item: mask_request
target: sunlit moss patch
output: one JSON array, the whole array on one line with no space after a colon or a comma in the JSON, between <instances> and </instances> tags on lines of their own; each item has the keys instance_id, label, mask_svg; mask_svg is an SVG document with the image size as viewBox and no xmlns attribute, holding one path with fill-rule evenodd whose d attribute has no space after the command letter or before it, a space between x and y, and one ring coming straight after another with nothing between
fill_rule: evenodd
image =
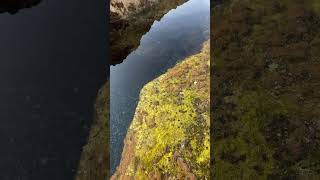
<instances>
[{"instance_id":1,"label":"sunlit moss patch","mask_svg":"<svg viewBox=\"0 0 320 180\"><path fill-rule=\"evenodd\" d=\"M163 75L149 83L141 90L140 99L134 118L128 133L133 135L129 136L134 142L134 158L132 158L126 169L126 176L133 177L136 179L148 179L160 176L164 178L173 177L183 179L189 177L204 179L209 179L210 144L209 131L210 122L209 91L210 74L209 71L209 43L207 42L201 52L182 61ZM123 159L127 155L123 154Z\"/></svg>"}]
</instances>

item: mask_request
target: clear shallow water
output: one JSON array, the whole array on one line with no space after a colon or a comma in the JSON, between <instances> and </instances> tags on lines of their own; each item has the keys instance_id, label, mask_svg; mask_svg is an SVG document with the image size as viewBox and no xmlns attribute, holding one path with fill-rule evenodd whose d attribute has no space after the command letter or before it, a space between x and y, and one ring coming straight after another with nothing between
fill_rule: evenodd
<instances>
[{"instance_id":1,"label":"clear shallow water","mask_svg":"<svg viewBox=\"0 0 320 180\"><path fill-rule=\"evenodd\" d=\"M105 1L71 0L43 0L40 4L29 9L22 9L17 14L11 15L7 13L0 14L0 180L72 180L76 171L82 147L85 143L93 114L93 106L98 90L107 78L107 43L106 39L107 31L106 11L107 7Z\"/></svg>"},{"instance_id":2,"label":"clear shallow water","mask_svg":"<svg viewBox=\"0 0 320 180\"><path fill-rule=\"evenodd\" d=\"M197 52L201 49L202 43L209 38L210 20L210 0L191 0L175 9L170 11L159 21L154 22L149 32L142 37L139 47L126 58L123 63L110 67L110 116L111 132L110 136L111 172L113 173L120 160L123 147L123 142L129 126L133 118L134 112L139 99L139 92L143 86L165 72L169 68L174 66L180 60Z\"/></svg>"}]
</instances>

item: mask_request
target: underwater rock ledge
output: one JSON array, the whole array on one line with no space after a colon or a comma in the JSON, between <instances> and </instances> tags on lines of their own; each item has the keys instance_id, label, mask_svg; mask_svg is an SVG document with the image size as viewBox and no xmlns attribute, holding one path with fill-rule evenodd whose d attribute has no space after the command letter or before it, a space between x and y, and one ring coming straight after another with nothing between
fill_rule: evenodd
<instances>
[{"instance_id":1,"label":"underwater rock ledge","mask_svg":"<svg viewBox=\"0 0 320 180\"><path fill-rule=\"evenodd\" d=\"M205 43L202 51L198 54L189 57L156 79L144 86L141 92L139 101L134 118L125 138L121 162L111 180L126 179L198 179L209 179L210 165L210 141L209 137L210 115L209 89L210 77L209 69L210 69L210 48L209 41Z\"/></svg>"}]
</instances>

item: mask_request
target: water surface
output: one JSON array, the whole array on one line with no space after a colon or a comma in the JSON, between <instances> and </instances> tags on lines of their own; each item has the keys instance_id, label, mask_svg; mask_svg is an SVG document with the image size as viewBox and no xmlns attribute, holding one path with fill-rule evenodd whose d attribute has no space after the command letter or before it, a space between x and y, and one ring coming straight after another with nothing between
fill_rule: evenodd
<instances>
[{"instance_id":1,"label":"water surface","mask_svg":"<svg viewBox=\"0 0 320 180\"><path fill-rule=\"evenodd\" d=\"M132 120L139 97L139 92L144 85L165 72L168 68L172 67L178 62L186 57L191 55L199 51L203 42L209 38L210 10L210 0L191 0L175 9L170 11L159 21L154 22L149 32L142 37L139 47L126 58L123 63L110 67L110 83L111 101L110 99L111 137L110 141L111 143L111 172L113 173L116 167L119 163L123 146L123 142L128 128Z\"/></svg>"},{"instance_id":2,"label":"water surface","mask_svg":"<svg viewBox=\"0 0 320 180\"><path fill-rule=\"evenodd\" d=\"M102 1L74 0L43 0L40 4L29 9L22 9L17 14L11 15L7 13L0 14L0 157L0 180L71 180L75 174L82 149L85 142L93 115L93 104L98 91L107 77L107 32L106 3Z\"/></svg>"}]
</instances>

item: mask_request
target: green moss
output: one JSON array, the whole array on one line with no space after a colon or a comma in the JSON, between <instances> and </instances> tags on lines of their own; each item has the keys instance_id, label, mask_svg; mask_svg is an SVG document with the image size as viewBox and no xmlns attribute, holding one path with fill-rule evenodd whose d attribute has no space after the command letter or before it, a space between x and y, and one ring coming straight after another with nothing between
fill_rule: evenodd
<instances>
[{"instance_id":1,"label":"green moss","mask_svg":"<svg viewBox=\"0 0 320 180\"><path fill-rule=\"evenodd\" d=\"M319 100L319 83L320 77L318 72L319 66L319 23L320 18L317 12L317 3L312 0L303 1L251 0L234 0L225 3L214 9L212 19L212 47L213 51L212 84L213 113L212 130L213 165L212 172L215 179L318 179L320 170L318 165L320 161L319 152L319 117L320 113L318 104Z\"/></svg>"},{"instance_id":2,"label":"green moss","mask_svg":"<svg viewBox=\"0 0 320 180\"><path fill-rule=\"evenodd\" d=\"M215 60L213 66L216 66L217 69L222 69L224 67L224 63L225 63L223 58L221 56L221 50L218 49L213 52L214 54Z\"/></svg>"},{"instance_id":3,"label":"green moss","mask_svg":"<svg viewBox=\"0 0 320 180\"><path fill-rule=\"evenodd\" d=\"M128 175L137 179L149 179L150 175L157 173L170 177L193 175L200 179L209 179L209 162L210 158L209 135L210 118L209 109L209 45L207 42L202 52L188 58L155 80L147 84L141 92L140 99L132 125L130 126L129 133L133 131L135 142L134 150L137 163L134 168L130 168ZM135 169L134 173L131 169ZM181 158L178 163L178 158Z\"/></svg>"},{"instance_id":4,"label":"green moss","mask_svg":"<svg viewBox=\"0 0 320 180\"><path fill-rule=\"evenodd\" d=\"M319 16L320 14L320 2L316 0L312 0L311 6L314 12L318 14Z\"/></svg>"},{"instance_id":5,"label":"green moss","mask_svg":"<svg viewBox=\"0 0 320 180\"><path fill-rule=\"evenodd\" d=\"M275 163L273 158L274 154L274 149L268 143L264 135L264 129L270 122L269 122L272 117L277 116L286 115L287 109L270 97L268 93L261 91L255 91L253 92L246 92L242 95L234 98L237 105L237 108L233 110L233 115L239 118L239 121L232 122L229 127L232 134L223 137L214 142L215 149L214 154L216 165L217 173L215 174L217 179L232 179L236 177L243 179L268 179L269 174L272 174Z\"/></svg>"}]
</instances>

